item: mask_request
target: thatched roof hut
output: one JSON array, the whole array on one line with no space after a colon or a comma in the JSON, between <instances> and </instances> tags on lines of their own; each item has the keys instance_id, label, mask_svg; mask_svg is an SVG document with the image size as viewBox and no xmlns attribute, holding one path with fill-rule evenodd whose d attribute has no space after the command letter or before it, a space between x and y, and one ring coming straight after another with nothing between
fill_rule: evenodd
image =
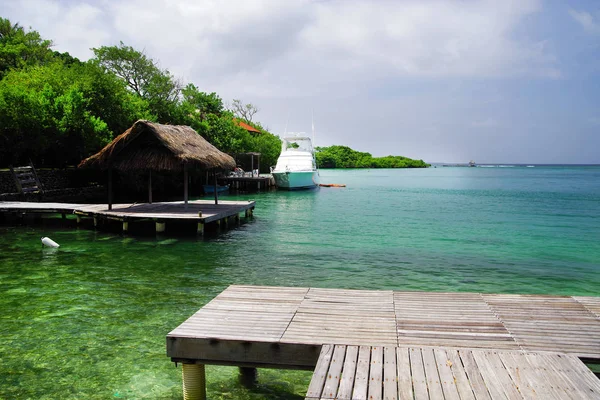
<instances>
[{"instance_id":1,"label":"thatched roof hut","mask_svg":"<svg viewBox=\"0 0 600 400\"><path fill-rule=\"evenodd\" d=\"M139 171L148 173L148 201L152 204L152 171L183 171L184 179L184 201L187 207L188 199L188 168L213 169L233 169L236 165L235 160L227 154L220 151L208 142L189 126L163 125L139 119L133 126L117 137L99 152L80 162L79 167L93 167L108 170L108 209L112 210L112 169L124 171ZM217 193L215 189L215 204L218 204Z\"/></svg>"},{"instance_id":2,"label":"thatched roof hut","mask_svg":"<svg viewBox=\"0 0 600 400\"><path fill-rule=\"evenodd\" d=\"M231 156L222 152L208 142L189 126L163 125L139 119L133 126L117 137L99 152L84 160L80 163L79 167L93 167L103 169L112 168L123 171L130 171L167 170L171 171L182 170L184 165L191 168L212 169L232 169L236 166L235 161Z\"/></svg>"}]
</instances>

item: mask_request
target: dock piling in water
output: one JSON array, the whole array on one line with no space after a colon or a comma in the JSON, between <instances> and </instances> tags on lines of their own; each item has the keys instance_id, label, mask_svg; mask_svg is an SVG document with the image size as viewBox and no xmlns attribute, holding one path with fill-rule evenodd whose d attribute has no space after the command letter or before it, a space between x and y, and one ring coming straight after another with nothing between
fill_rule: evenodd
<instances>
[{"instance_id":1,"label":"dock piling in water","mask_svg":"<svg viewBox=\"0 0 600 400\"><path fill-rule=\"evenodd\" d=\"M183 390L184 400L206 400L205 366L202 364L193 364L185 363L182 364Z\"/></svg>"}]
</instances>

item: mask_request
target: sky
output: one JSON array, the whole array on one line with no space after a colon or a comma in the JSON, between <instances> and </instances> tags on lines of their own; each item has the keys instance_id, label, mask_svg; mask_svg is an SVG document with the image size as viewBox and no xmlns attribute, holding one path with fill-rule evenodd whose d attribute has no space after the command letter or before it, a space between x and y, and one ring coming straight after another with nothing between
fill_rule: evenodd
<instances>
[{"instance_id":1,"label":"sky","mask_svg":"<svg viewBox=\"0 0 600 400\"><path fill-rule=\"evenodd\" d=\"M43 37L53 41L54 49L87 60L93 56L91 48L123 42L149 55L176 76L206 92L217 92L226 103L236 98L260 108L254 118L276 135L286 132L309 132L314 119L316 146L343 145L378 156L401 155L433 162L524 163L600 163L600 1L526 0L96 0L3 0L0 4L0 16L40 32Z\"/></svg>"}]
</instances>

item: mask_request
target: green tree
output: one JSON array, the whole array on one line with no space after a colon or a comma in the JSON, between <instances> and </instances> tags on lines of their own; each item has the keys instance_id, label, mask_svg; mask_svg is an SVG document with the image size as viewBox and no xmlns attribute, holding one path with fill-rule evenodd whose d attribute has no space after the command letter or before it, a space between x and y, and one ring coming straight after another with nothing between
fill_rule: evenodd
<instances>
[{"instance_id":1,"label":"green tree","mask_svg":"<svg viewBox=\"0 0 600 400\"><path fill-rule=\"evenodd\" d=\"M235 123L233 116L229 112L225 112L220 116L213 114L208 114L207 119L208 128L205 134L205 138L212 144L222 151L232 154L245 152L251 150L252 139L249 133Z\"/></svg>"},{"instance_id":2,"label":"green tree","mask_svg":"<svg viewBox=\"0 0 600 400\"><path fill-rule=\"evenodd\" d=\"M398 156L374 157L369 153L356 151L346 146L341 146L336 145L328 147L317 147L316 157L319 167L324 168L422 168L430 166L422 160L414 160L406 157Z\"/></svg>"},{"instance_id":3,"label":"green tree","mask_svg":"<svg viewBox=\"0 0 600 400\"><path fill-rule=\"evenodd\" d=\"M110 74L106 74L96 65L89 63L74 63L67 65L59 58L50 63L8 72L0 82L0 158L6 163L22 163L31 158L38 164L54 166L62 166L66 164L76 164L84 158L97 151L112 139L114 135L123 132L137 117L144 116L144 105L131 100L132 94L128 92L122 82Z\"/></svg>"},{"instance_id":4,"label":"green tree","mask_svg":"<svg viewBox=\"0 0 600 400\"><path fill-rule=\"evenodd\" d=\"M179 95L181 91L181 83L167 70L161 70L156 62L150 58L142 51L137 50L120 42L119 46L104 46L92 49L95 55L94 61L110 72L122 79L131 91L147 102L151 114L156 116L157 122L170 123L177 118Z\"/></svg>"},{"instance_id":5,"label":"green tree","mask_svg":"<svg viewBox=\"0 0 600 400\"><path fill-rule=\"evenodd\" d=\"M53 46L51 41L42 39L38 32L31 30L27 32L17 23L13 24L7 19L0 17L0 78L5 75L8 70L24 68L26 66L31 66L45 63L51 60L53 54L49 47Z\"/></svg>"}]
</instances>

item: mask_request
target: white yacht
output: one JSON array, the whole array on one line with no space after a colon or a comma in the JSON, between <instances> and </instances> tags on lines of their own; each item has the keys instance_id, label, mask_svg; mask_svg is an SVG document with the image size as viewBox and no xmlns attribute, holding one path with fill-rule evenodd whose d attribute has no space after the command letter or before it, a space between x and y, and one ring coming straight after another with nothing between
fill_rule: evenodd
<instances>
[{"instance_id":1,"label":"white yacht","mask_svg":"<svg viewBox=\"0 0 600 400\"><path fill-rule=\"evenodd\" d=\"M318 179L319 175L310 137L298 136L287 136L282 138L282 150L275 167L270 170L278 188L287 189L296 189L313 188L319 185Z\"/></svg>"}]
</instances>

